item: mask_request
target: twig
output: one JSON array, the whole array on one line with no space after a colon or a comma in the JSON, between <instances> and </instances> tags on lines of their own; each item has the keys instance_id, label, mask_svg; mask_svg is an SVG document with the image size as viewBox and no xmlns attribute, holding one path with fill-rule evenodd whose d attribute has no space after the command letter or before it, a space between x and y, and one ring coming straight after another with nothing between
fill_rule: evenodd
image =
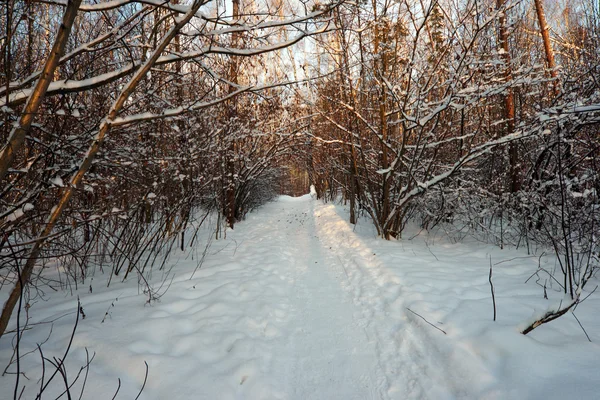
<instances>
[{"instance_id":1,"label":"twig","mask_svg":"<svg viewBox=\"0 0 600 400\"><path fill-rule=\"evenodd\" d=\"M85 348L86 355L86 359L85 374L83 382L80 393L79 400L81 400L83 397L84 392L87 381L89 370L89 366L91 362L95 356L95 352L90 361L89 352L87 348Z\"/></svg>"},{"instance_id":2,"label":"twig","mask_svg":"<svg viewBox=\"0 0 600 400\"><path fill-rule=\"evenodd\" d=\"M104 323L107 317L110 317L110 312L109 314L110 309L114 307L115 306L114 304L117 300L118 302L118 295L112 303L111 301L111 306L110 304L106 311L101 322L102 323Z\"/></svg>"},{"instance_id":3,"label":"twig","mask_svg":"<svg viewBox=\"0 0 600 400\"><path fill-rule=\"evenodd\" d=\"M116 391L111 400L114 400L116 398L121 386L121 381L119 377L118 380L118 386Z\"/></svg>"},{"instance_id":4,"label":"twig","mask_svg":"<svg viewBox=\"0 0 600 400\"><path fill-rule=\"evenodd\" d=\"M14 374L8 371L12 364L16 362L15 357L16 351L16 347L15 347L9 363L5 368L3 372L0 376L0 377L5 375L8 374ZM47 338L43 341L42 340L41 345L45 344L50 338L51 335L53 330L53 325L51 325ZM21 359L22 358L37 351L38 350L34 349L22 354L20 354ZM21 330L22 332L27 329L33 329L31 328L22 328ZM14 332L16 331L7 331L7 333ZM25 375L24 373L20 373L24 376L28 379ZM36 325L34 324L29 324L32 325Z\"/></svg>"},{"instance_id":5,"label":"twig","mask_svg":"<svg viewBox=\"0 0 600 400\"><path fill-rule=\"evenodd\" d=\"M528 283L528 282L532 277L537 275L540 271L544 272L549 275L550 278L555 282L564 290L564 286L554 277L554 275L545 269L540 267L538 267L538 269L523 283Z\"/></svg>"},{"instance_id":6,"label":"twig","mask_svg":"<svg viewBox=\"0 0 600 400\"><path fill-rule=\"evenodd\" d=\"M40 344L37 344L37 348L40 354L42 365L42 373L40 381L40 386L43 386L45 377L46 367L45 362L46 358L45 358Z\"/></svg>"},{"instance_id":7,"label":"twig","mask_svg":"<svg viewBox=\"0 0 600 400\"><path fill-rule=\"evenodd\" d=\"M433 327L438 330L444 333L444 334L448 334L445 331L431 323L424 318L424 317L407 307L407 310L416 315L425 321L425 322Z\"/></svg>"},{"instance_id":8,"label":"twig","mask_svg":"<svg viewBox=\"0 0 600 400\"><path fill-rule=\"evenodd\" d=\"M62 375L62 368L65 360L70 350L75 334L78 325L79 319L79 312L76 313L76 318L74 326L66 349L62 359L60 359L57 362L56 368L54 372L50 377L47 382L43 385L41 385L40 390L37 396L36 395L36 400L41 398L42 394L53 379L59 371ZM81 305L78 297L77 311Z\"/></svg>"},{"instance_id":9,"label":"twig","mask_svg":"<svg viewBox=\"0 0 600 400\"><path fill-rule=\"evenodd\" d=\"M26 329L32 329L34 326L39 325L48 324L52 324L56 321L64 317L69 316L75 313L76 312L69 312L67 313L62 315L52 320L47 321L43 321L32 323L28 323L29 328ZM8 331L7 329L6 334L16 332L16 330L12 330Z\"/></svg>"},{"instance_id":10,"label":"twig","mask_svg":"<svg viewBox=\"0 0 600 400\"><path fill-rule=\"evenodd\" d=\"M144 361L146 368L144 381L142 386L138 394L135 399L136 400L139 398L144 388L147 381L148 376L148 372L149 368L148 363L145 361Z\"/></svg>"},{"instance_id":11,"label":"twig","mask_svg":"<svg viewBox=\"0 0 600 400\"><path fill-rule=\"evenodd\" d=\"M20 283L20 292L18 308L17 313L17 331L16 335L17 339L16 346L16 356L17 372L15 381L14 394L14 399L17 400L18 390L19 386L20 370L20 363L21 359L20 354L20 343L22 334L20 330L20 322L22 306L23 292L23 282L21 273L19 268L17 264L17 269L18 279Z\"/></svg>"},{"instance_id":12,"label":"twig","mask_svg":"<svg viewBox=\"0 0 600 400\"><path fill-rule=\"evenodd\" d=\"M492 269L492 265L491 256L490 257L490 262L489 281L491 292L492 299L493 303L493 321L496 321L497 312L496 309L495 292L494 287L492 280L492 273L493 273Z\"/></svg>"},{"instance_id":13,"label":"twig","mask_svg":"<svg viewBox=\"0 0 600 400\"><path fill-rule=\"evenodd\" d=\"M579 302L580 303L584 302L588 298L598 289L598 284L588 295Z\"/></svg>"},{"instance_id":14,"label":"twig","mask_svg":"<svg viewBox=\"0 0 600 400\"><path fill-rule=\"evenodd\" d=\"M434 257L437 261L439 261L438 257L434 254L430 248L430 247L426 240L424 242L428 250Z\"/></svg>"},{"instance_id":15,"label":"twig","mask_svg":"<svg viewBox=\"0 0 600 400\"><path fill-rule=\"evenodd\" d=\"M531 256L525 256L515 257L508 259L503 260L496 263L493 265L499 265L503 263L513 261L519 259L525 259L537 257L533 255ZM543 252L540 256L540 258L544 255L546 254L544 253Z\"/></svg>"},{"instance_id":16,"label":"twig","mask_svg":"<svg viewBox=\"0 0 600 400\"><path fill-rule=\"evenodd\" d=\"M576 320L586 336L589 342L592 342L589 336L578 318L574 312L574 310L573 309L572 314Z\"/></svg>"},{"instance_id":17,"label":"twig","mask_svg":"<svg viewBox=\"0 0 600 400\"><path fill-rule=\"evenodd\" d=\"M205 247L202 253L201 259L198 262L196 266L189 279L193 279L194 276L198 269L200 269L202 266L208 253L208 251L212 243L212 235L210 235L208 239Z\"/></svg>"}]
</instances>

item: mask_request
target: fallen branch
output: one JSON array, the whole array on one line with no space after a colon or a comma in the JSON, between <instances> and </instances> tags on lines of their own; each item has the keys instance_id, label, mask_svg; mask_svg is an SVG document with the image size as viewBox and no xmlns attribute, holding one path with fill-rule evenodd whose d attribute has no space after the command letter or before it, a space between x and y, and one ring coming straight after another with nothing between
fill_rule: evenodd
<instances>
[{"instance_id":1,"label":"fallen branch","mask_svg":"<svg viewBox=\"0 0 600 400\"><path fill-rule=\"evenodd\" d=\"M433 327L438 330L444 333L444 334L448 334L445 331L428 321L424 317L407 307L407 310L416 315L425 321L425 322Z\"/></svg>"},{"instance_id":2,"label":"fallen branch","mask_svg":"<svg viewBox=\"0 0 600 400\"><path fill-rule=\"evenodd\" d=\"M524 335L526 335L541 325L552 321L560 317L565 314L577 304L579 303L579 295L577 295L575 299L567 306L561 309L559 304L558 310L554 310L546 312L543 316L535 321L527 327L521 332Z\"/></svg>"}]
</instances>

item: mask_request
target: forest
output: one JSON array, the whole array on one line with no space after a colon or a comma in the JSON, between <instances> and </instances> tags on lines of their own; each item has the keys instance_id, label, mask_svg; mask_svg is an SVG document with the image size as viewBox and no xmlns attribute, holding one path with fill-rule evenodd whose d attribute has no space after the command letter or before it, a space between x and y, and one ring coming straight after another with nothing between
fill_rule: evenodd
<instances>
[{"instance_id":1,"label":"forest","mask_svg":"<svg viewBox=\"0 0 600 400\"><path fill-rule=\"evenodd\" d=\"M318 200L346 206L349 225L366 220L382 243L406 241L407 229L438 230L457 240L468 237L495 247L523 249L528 255L551 254L555 269L531 268L541 277L544 294L551 283L565 300L520 329L525 334L572 311L596 289L600 250L600 2L585 0L216 0L4 0L0 6L0 284L1 300L0 337L11 349L19 344L21 315L35 314L33 304L44 299L44 291L86 286L101 270L103 286L134 279L150 304L165 292L151 283L152 276L165 267L174 253L224 240L255 211L282 195L301 196L311 189Z\"/></svg>"}]
</instances>

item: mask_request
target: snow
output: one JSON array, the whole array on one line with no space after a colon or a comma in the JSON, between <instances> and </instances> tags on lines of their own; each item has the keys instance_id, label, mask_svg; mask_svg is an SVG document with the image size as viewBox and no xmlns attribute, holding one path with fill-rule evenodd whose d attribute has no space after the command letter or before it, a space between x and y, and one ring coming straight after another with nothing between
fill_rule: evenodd
<instances>
[{"instance_id":1,"label":"snow","mask_svg":"<svg viewBox=\"0 0 600 400\"><path fill-rule=\"evenodd\" d=\"M85 362L85 348L96 354L90 368L84 399L111 398L121 378L120 398L135 398L144 380L145 362L149 365L148 380L140 399L542 399L595 398L600 384L598 372L600 325L597 314L600 302L595 294L579 305L576 312L592 340L590 344L570 313L523 336L518 331L534 312L556 305L564 296L547 282L549 300L543 299L543 289L532 279L524 283L538 269L538 258L517 250L503 250L470 240L457 243L441 233L424 233L411 226L401 241L385 241L376 237L366 217L356 226L348 224L345 207L318 202L312 194L296 198L283 196L254 213L211 246L203 259L206 240L214 233L205 228L202 241L185 252L178 251L164 271L155 270L149 281L162 297L148 305L136 278L106 286L107 276L100 273L67 293L45 290L46 301L35 301L29 310L31 328L23 335L21 355L49 336L50 324L32 324L55 320L50 340L43 345L45 357L62 356L72 329L78 295L86 316L79 324L66 365L72 376ZM31 398L41 373L37 353L25 355L20 368L27 374L25 398ZM0 365L7 365L12 353L12 334L0 338ZM488 278L491 259L499 318L494 323ZM0 376L0 393L13 393L14 375ZM540 259L542 266L552 270L555 261L546 256ZM9 287L5 284L0 295L6 297ZM72 393L79 393L81 383L75 385ZM52 393L62 391L58 382ZM536 277L543 286L545 277Z\"/></svg>"},{"instance_id":2,"label":"snow","mask_svg":"<svg viewBox=\"0 0 600 400\"><path fill-rule=\"evenodd\" d=\"M51 82L47 90L47 95L58 91L70 92L74 92L99 86L105 83L114 81L128 74L133 71L137 64L128 64L122 68L106 73L101 74L87 79L77 80L72 80L68 79ZM25 101L31 94L33 90L32 88L26 89L16 90L10 94L9 103ZM65 110L58 110L56 114L59 115L65 115ZM6 105L6 99L0 100L0 104Z\"/></svg>"},{"instance_id":3,"label":"snow","mask_svg":"<svg viewBox=\"0 0 600 400\"><path fill-rule=\"evenodd\" d=\"M6 215L5 220L8 222L12 222L17 220L23 216L24 214L24 212L22 208L17 208L7 216Z\"/></svg>"},{"instance_id":4,"label":"snow","mask_svg":"<svg viewBox=\"0 0 600 400\"><path fill-rule=\"evenodd\" d=\"M121 7L130 4L130 0L109 0L98 3L88 3L86 2L82 4L79 9L85 12L97 12L109 10ZM162 0L144 0L143 3L161 7L181 13L185 13L189 8L189 6L181 5ZM49 2L56 4L67 5L67 0L52 0Z\"/></svg>"},{"instance_id":5,"label":"snow","mask_svg":"<svg viewBox=\"0 0 600 400\"><path fill-rule=\"evenodd\" d=\"M50 182L54 185L58 187L63 187L65 186L63 181L61 177L57 175L53 178L52 178Z\"/></svg>"},{"instance_id":6,"label":"snow","mask_svg":"<svg viewBox=\"0 0 600 400\"><path fill-rule=\"evenodd\" d=\"M595 112L600 111L600 104L592 104L590 105L574 107L573 112L576 113L582 113Z\"/></svg>"}]
</instances>

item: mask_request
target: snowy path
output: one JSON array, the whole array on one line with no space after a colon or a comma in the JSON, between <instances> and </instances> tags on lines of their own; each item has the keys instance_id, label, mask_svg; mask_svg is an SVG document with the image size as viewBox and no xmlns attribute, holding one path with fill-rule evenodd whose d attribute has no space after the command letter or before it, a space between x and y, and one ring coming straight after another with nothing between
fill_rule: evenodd
<instances>
[{"instance_id":1,"label":"snowy path","mask_svg":"<svg viewBox=\"0 0 600 400\"><path fill-rule=\"evenodd\" d=\"M312 203L302 202L286 203L279 213L271 214L272 220L264 222L271 233L263 239L270 245L276 244L281 248L284 261L280 266L293 283L289 297L292 330L283 349L273 349L276 354L280 355L273 371L283 371L282 380L285 384L284 390L291 398L300 399L316 398L371 399L380 398L379 391L381 385L374 346L358 323L355 308L340 286L340 280L344 279L340 262L324 256L325 250L316 233Z\"/></svg>"},{"instance_id":2,"label":"snowy path","mask_svg":"<svg viewBox=\"0 0 600 400\"><path fill-rule=\"evenodd\" d=\"M121 381L118 399L135 398L144 380L144 361L149 365L148 381L140 399L273 400L341 400L536 399L593 398L600 383L596 370L600 347L582 337L576 322L566 317L526 338L518 333L517 325L548 305L535 282L522 286L537 266L538 258L479 244L458 244L428 236L391 243L375 238L368 223L357 228L346 222L343 208L304 197L294 199L284 196L251 215L209 248L201 267L195 271L204 249L201 242L189 251L176 253L165 271L154 270L151 283L162 296L159 301L147 306L135 279L106 286L106 277L100 274L72 291L80 297L87 318L80 321L66 365L69 371L77 371L86 361L86 348L95 355L86 384L85 399L110 399ZM43 346L46 357L62 356L72 330L76 301L70 292L48 292L46 300L33 302L30 323L44 322L27 331L22 341L22 353L33 350L20 364L28 378L24 398L34 398L41 373L36 345L47 339L53 321L51 338ZM593 298L577 312L596 343L600 340L600 325L595 312L600 304ZM499 322L491 322L487 276L490 257L498 261L495 271ZM7 365L12 353L11 336L0 339L0 365ZM13 391L14 375L0 376L0 396ZM426 323L407 309L420 313L448 335ZM63 391L59 381L46 398ZM556 301L563 295L549 291ZM74 386L78 395L81 382Z\"/></svg>"},{"instance_id":3,"label":"snowy path","mask_svg":"<svg viewBox=\"0 0 600 400\"><path fill-rule=\"evenodd\" d=\"M437 358L432 339L413 324L402 303L402 283L352 231L350 226L335 214L334 207L320 204L305 197L270 205L263 215L250 223L258 232L269 232L257 240L247 239L245 252L262 252L261 248L274 248L283 259L277 269L292 285L286 299L290 306L290 329L282 348L272 347L273 353L277 354L273 372L281 371L281 380L286 383L282 391L294 399L418 399L460 398L465 396L468 388L459 386L469 380L455 381L448 371L456 367L441 363L448 358L441 354Z\"/></svg>"}]
</instances>

